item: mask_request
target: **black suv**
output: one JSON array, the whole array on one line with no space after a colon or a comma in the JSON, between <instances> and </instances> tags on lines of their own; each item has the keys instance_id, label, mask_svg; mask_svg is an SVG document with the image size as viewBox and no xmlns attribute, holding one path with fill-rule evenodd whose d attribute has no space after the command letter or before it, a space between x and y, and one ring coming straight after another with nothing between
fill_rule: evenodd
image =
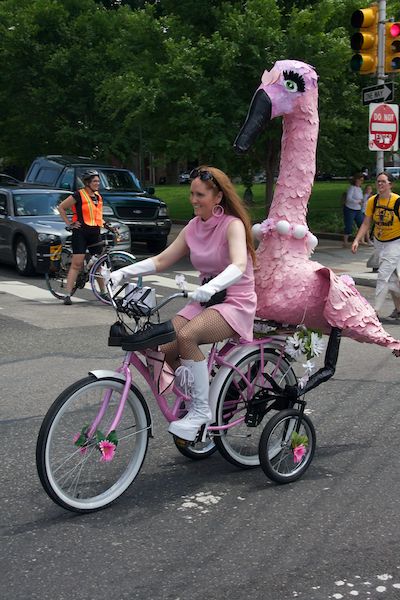
<instances>
[{"instance_id":1,"label":"black suv","mask_svg":"<svg viewBox=\"0 0 400 600\"><path fill-rule=\"evenodd\" d=\"M113 216L127 225L130 229L132 242L146 242L149 252L159 252L166 247L171 225L166 204L159 199L151 195L155 192L153 188L144 189L132 171L98 163L87 158L74 156L49 155L44 157L39 157L34 160L27 173L25 181L72 191L84 187L80 176L88 169L96 169L99 173L101 182L99 190L104 200L103 213L105 218Z\"/></svg>"}]
</instances>

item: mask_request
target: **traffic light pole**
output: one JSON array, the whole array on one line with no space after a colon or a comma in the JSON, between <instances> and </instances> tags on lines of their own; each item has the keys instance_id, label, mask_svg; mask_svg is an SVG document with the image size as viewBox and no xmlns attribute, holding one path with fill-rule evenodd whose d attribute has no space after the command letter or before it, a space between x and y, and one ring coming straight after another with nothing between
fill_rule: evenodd
<instances>
[{"instance_id":1,"label":"traffic light pole","mask_svg":"<svg viewBox=\"0 0 400 600\"><path fill-rule=\"evenodd\" d=\"M378 57L377 80L377 84L385 84L385 35L386 13L386 0L379 0L378 35ZM376 173L377 175L384 170L384 151L380 150L376 152Z\"/></svg>"}]
</instances>

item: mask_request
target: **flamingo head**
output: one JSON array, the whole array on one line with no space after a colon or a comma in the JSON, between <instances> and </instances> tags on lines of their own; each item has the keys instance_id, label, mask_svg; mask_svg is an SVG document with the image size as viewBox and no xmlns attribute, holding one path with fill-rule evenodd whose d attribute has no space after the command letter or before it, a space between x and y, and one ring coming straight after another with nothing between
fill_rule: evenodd
<instances>
[{"instance_id":1,"label":"flamingo head","mask_svg":"<svg viewBox=\"0 0 400 600\"><path fill-rule=\"evenodd\" d=\"M278 116L288 116L295 113L309 119L318 119L317 106L318 94L317 81L318 77L314 68L307 64L296 60L284 60L276 62L270 71L264 71L260 85L254 95L245 121L234 143L235 150L240 154L248 151L260 133L269 121Z\"/></svg>"}]
</instances>

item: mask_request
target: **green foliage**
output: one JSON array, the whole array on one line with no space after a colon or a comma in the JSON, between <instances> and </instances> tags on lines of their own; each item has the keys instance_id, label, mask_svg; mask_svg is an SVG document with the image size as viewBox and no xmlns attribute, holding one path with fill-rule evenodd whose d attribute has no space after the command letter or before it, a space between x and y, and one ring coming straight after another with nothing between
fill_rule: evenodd
<instances>
[{"instance_id":1,"label":"green foliage","mask_svg":"<svg viewBox=\"0 0 400 600\"><path fill-rule=\"evenodd\" d=\"M318 151L318 170L346 174L363 166L371 166L375 156L367 150L367 111L360 103L360 88L369 81L351 73L348 64L351 52L349 43L350 15L359 6L356 0L318 0L313 2L297 0L209 0L206 5L195 0L162 0L1 0L0 5L0 108L2 116L0 135L0 157L25 167L36 156L45 153L78 153L131 164L134 153L150 154L160 162L194 161L211 163L245 177L265 169L270 182L277 169L281 133L279 123L275 123L258 141L245 159L234 156L232 144L246 115L249 103L264 69L270 69L277 58L294 57L314 65L319 73L320 107L320 133ZM390 0L387 8L394 14L397 4ZM270 186L262 189L269 198L273 190Z\"/></svg>"}]
</instances>

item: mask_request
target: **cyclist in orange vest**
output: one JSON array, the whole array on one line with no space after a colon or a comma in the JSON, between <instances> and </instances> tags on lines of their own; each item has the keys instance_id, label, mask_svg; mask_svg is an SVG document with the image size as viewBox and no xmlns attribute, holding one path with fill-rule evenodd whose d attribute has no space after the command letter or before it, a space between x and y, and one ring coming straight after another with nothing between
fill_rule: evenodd
<instances>
[{"instance_id":1,"label":"cyclist in orange vest","mask_svg":"<svg viewBox=\"0 0 400 600\"><path fill-rule=\"evenodd\" d=\"M101 243L100 230L104 223L102 211L103 201L101 196L98 191L100 183L99 173L95 170L89 170L81 176L85 188L80 189L67 197L58 207L60 215L68 228L72 229L72 250L73 254L72 261L67 278L67 293L63 303L71 306L71 291L80 272L83 268L85 255L87 250L92 254L98 253L101 248ZM72 210L72 219L71 221L66 211Z\"/></svg>"}]
</instances>

